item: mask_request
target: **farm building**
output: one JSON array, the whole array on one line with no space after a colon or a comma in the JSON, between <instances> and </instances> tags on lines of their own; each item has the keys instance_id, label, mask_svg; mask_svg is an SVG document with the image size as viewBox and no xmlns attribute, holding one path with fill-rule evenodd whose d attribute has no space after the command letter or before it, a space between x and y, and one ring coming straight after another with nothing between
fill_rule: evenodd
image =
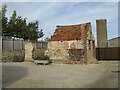
<instances>
[{"instance_id":1,"label":"farm building","mask_svg":"<svg viewBox=\"0 0 120 90\"><path fill-rule=\"evenodd\" d=\"M119 45L120 40L120 36L118 37L113 38L109 40L108 41L108 47L120 47L120 43Z\"/></svg>"},{"instance_id":2,"label":"farm building","mask_svg":"<svg viewBox=\"0 0 120 90\"><path fill-rule=\"evenodd\" d=\"M53 35L52 37L51 35L51 40L48 44L48 47L47 54L50 58L51 60L52 58L53 62L60 62L58 61L63 62L61 61L71 63L83 64L94 63L96 62L95 45L95 41L92 31L91 24L90 22L88 23L75 25L61 26L57 26L57 27Z\"/></svg>"}]
</instances>

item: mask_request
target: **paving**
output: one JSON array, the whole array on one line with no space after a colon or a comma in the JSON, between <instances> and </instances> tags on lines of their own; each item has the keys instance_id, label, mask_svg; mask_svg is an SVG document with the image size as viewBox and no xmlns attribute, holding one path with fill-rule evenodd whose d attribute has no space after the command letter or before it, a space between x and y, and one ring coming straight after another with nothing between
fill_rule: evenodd
<instances>
[{"instance_id":1,"label":"paving","mask_svg":"<svg viewBox=\"0 0 120 90\"><path fill-rule=\"evenodd\" d=\"M19 63L4 63L2 64L3 68L2 67L3 75L3 80L2 85L3 83L3 88L117 88L118 86L118 61L99 61L99 64L80 65L75 65L77 64L72 65L66 64L60 64L42 65L37 65L33 63L23 63L25 62Z\"/></svg>"}]
</instances>

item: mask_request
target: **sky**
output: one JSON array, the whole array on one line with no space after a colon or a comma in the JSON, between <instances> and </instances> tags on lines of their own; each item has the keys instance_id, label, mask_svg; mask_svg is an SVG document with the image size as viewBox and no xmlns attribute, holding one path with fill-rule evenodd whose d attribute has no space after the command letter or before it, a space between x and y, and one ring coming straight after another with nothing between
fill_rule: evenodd
<instances>
[{"instance_id":1,"label":"sky","mask_svg":"<svg viewBox=\"0 0 120 90\"><path fill-rule=\"evenodd\" d=\"M92 26L92 30L94 34L94 35L96 39L96 19L107 19L107 23L108 39L110 39L118 36L118 3L116 2L4 2L1 4L5 4L7 5L7 9L6 16L9 17L11 16L13 11L16 10L18 16L26 17L28 22L38 20L39 22L39 29L43 29L44 34L45 34L43 38L41 39L45 39L46 37L50 37L54 32L55 30L57 25L71 25L84 23L91 22Z\"/></svg>"}]
</instances>

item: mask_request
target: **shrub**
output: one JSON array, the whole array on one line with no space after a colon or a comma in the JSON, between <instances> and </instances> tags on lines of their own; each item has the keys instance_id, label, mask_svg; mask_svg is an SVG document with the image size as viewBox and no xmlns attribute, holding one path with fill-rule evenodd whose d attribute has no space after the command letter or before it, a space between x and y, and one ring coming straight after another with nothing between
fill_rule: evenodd
<instances>
[{"instance_id":1,"label":"shrub","mask_svg":"<svg viewBox=\"0 0 120 90\"><path fill-rule=\"evenodd\" d=\"M33 59L38 60L46 60L51 59L47 56L46 55L42 56L38 56L35 58Z\"/></svg>"}]
</instances>

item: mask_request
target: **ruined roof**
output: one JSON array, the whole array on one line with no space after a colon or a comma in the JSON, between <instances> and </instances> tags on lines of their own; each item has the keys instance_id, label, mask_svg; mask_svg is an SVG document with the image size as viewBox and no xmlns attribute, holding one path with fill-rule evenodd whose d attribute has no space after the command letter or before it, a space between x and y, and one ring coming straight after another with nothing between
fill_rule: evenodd
<instances>
[{"instance_id":1,"label":"ruined roof","mask_svg":"<svg viewBox=\"0 0 120 90\"><path fill-rule=\"evenodd\" d=\"M57 26L56 30L55 31L53 36L51 36L51 41L65 41L74 40L78 40L85 39L86 35L86 33L88 30L89 27L90 29L91 23L86 23L84 24L73 25L63 26Z\"/></svg>"}]
</instances>

